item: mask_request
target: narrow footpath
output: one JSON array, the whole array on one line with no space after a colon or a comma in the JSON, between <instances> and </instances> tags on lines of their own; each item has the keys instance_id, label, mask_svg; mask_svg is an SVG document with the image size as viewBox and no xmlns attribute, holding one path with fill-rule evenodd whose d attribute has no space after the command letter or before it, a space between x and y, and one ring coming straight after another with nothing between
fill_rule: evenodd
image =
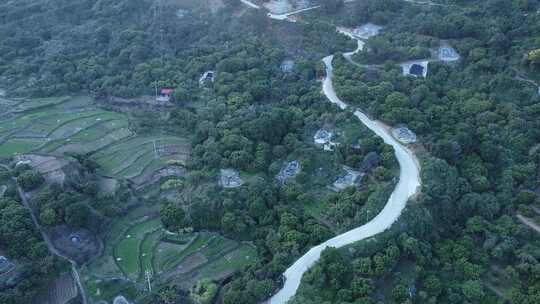
<instances>
[{"instance_id":1,"label":"narrow footpath","mask_svg":"<svg viewBox=\"0 0 540 304\"><path fill-rule=\"evenodd\" d=\"M25 193L18 183L15 177L12 178L16 186L19 196L20 197L24 207L27 209L30 214L32 221L34 225L41 235L47 246L49 251L53 254L69 262L71 266L71 270L73 278L76 282L83 302L83 304L87 304L87 300L86 293L81 281L76 262L66 256L62 254L55 248L50 239L41 226L38 221L29 203ZM0 166L7 170L11 172L11 168L1 163Z\"/></svg>"}]
</instances>

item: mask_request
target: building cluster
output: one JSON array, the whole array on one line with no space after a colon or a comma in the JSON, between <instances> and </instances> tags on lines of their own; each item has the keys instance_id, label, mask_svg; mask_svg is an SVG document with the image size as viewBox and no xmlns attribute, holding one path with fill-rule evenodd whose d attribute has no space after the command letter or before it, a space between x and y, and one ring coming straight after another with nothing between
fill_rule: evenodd
<instances>
[{"instance_id":1,"label":"building cluster","mask_svg":"<svg viewBox=\"0 0 540 304\"><path fill-rule=\"evenodd\" d=\"M365 174L361 172L353 170L354 169L344 166L343 169L347 172L343 175L337 178L337 179L333 184L331 188L332 190L337 191L341 191L349 187L359 186L362 178Z\"/></svg>"},{"instance_id":2,"label":"building cluster","mask_svg":"<svg viewBox=\"0 0 540 304\"><path fill-rule=\"evenodd\" d=\"M200 77L199 81L199 85L202 86L203 86L210 82L214 82L215 80L215 72L211 70L204 72L202 76Z\"/></svg>"},{"instance_id":3,"label":"building cluster","mask_svg":"<svg viewBox=\"0 0 540 304\"><path fill-rule=\"evenodd\" d=\"M282 183L285 183L295 178L297 174L301 171L301 167L299 161L295 160L285 164L285 165L280 171L276 178Z\"/></svg>"},{"instance_id":4,"label":"building cluster","mask_svg":"<svg viewBox=\"0 0 540 304\"><path fill-rule=\"evenodd\" d=\"M335 147L339 145L339 143L331 141L334 135L332 132L323 129L319 129L314 136L314 142L316 146L322 147L324 151L332 151L336 148Z\"/></svg>"},{"instance_id":5,"label":"building cluster","mask_svg":"<svg viewBox=\"0 0 540 304\"><path fill-rule=\"evenodd\" d=\"M222 187L227 188L235 188L240 187L243 183L243 181L241 180L239 172L233 169L221 169L220 172L220 178L219 182Z\"/></svg>"}]
</instances>

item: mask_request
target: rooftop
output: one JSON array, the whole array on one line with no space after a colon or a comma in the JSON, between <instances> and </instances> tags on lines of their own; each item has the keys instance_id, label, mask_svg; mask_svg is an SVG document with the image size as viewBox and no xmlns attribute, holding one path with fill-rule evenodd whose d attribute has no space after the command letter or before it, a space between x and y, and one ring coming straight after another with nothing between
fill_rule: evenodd
<instances>
[{"instance_id":1,"label":"rooftop","mask_svg":"<svg viewBox=\"0 0 540 304\"><path fill-rule=\"evenodd\" d=\"M295 160L285 164L285 165L280 171L276 178L281 182L283 183L287 182L287 181L295 178L297 174L301 171L301 167L299 161Z\"/></svg>"},{"instance_id":2,"label":"rooftop","mask_svg":"<svg viewBox=\"0 0 540 304\"><path fill-rule=\"evenodd\" d=\"M353 34L358 37L363 39L367 39L371 37L375 36L379 34L383 27L372 23L366 23L353 30Z\"/></svg>"},{"instance_id":3,"label":"rooftop","mask_svg":"<svg viewBox=\"0 0 540 304\"><path fill-rule=\"evenodd\" d=\"M346 171L346 174L339 177L337 179L333 184L331 188L336 191L341 191L349 187L351 187L357 185L360 179L363 175L363 173L353 170L350 168L346 167L342 168Z\"/></svg>"},{"instance_id":4,"label":"rooftop","mask_svg":"<svg viewBox=\"0 0 540 304\"><path fill-rule=\"evenodd\" d=\"M243 183L243 182L240 177L239 172L233 169L221 169L220 172L220 185L225 188L233 188L240 187Z\"/></svg>"},{"instance_id":5,"label":"rooftop","mask_svg":"<svg viewBox=\"0 0 540 304\"><path fill-rule=\"evenodd\" d=\"M416 142L417 140L416 134L405 126L399 126L401 127L397 127L392 130L392 135L401 142L405 144L408 144Z\"/></svg>"},{"instance_id":6,"label":"rooftop","mask_svg":"<svg viewBox=\"0 0 540 304\"><path fill-rule=\"evenodd\" d=\"M447 62L456 61L460 59L459 55L452 47L448 46L443 46L438 49L438 56L439 60Z\"/></svg>"},{"instance_id":7,"label":"rooftop","mask_svg":"<svg viewBox=\"0 0 540 304\"><path fill-rule=\"evenodd\" d=\"M172 94L174 90L170 88L162 88L160 91L161 94L164 95L170 95Z\"/></svg>"}]
</instances>

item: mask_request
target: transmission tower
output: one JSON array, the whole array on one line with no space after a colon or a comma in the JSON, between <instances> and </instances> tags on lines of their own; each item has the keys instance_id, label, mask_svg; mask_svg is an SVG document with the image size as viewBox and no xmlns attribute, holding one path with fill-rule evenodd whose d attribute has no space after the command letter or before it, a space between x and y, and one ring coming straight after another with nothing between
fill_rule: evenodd
<instances>
[{"instance_id":1,"label":"transmission tower","mask_svg":"<svg viewBox=\"0 0 540 304\"><path fill-rule=\"evenodd\" d=\"M152 290L151 291L151 286L152 270L148 268L145 271L145 275L148 287L148 291L151 292Z\"/></svg>"}]
</instances>

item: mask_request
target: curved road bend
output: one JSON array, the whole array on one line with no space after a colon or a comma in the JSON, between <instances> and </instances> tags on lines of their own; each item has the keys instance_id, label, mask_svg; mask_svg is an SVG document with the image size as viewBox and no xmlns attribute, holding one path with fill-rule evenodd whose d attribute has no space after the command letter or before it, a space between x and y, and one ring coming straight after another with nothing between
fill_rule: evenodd
<instances>
[{"instance_id":1,"label":"curved road bend","mask_svg":"<svg viewBox=\"0 0 540 304\"><path fill-rule=\"evenodd\" d=\"M296 293L304 273L308 271L319 259L322 251L328 247L342 247L373 236L387 230L399 217L406 205L407 201L419 191L421 184L419 163L413 152L407 147L399 143L390 133L390 128L379 121L373 120L357 109L354 114L362 123L377 135L382 138L385 143L390 145L394 148L394 152L400 166L400 172L399 181L382 211L374 218L366 224L337 236L323 243L312 248L284 272L285 281L283 288L270 298L269 304L283 304L290 300ZM326 69L326 77L323 82L323 92L328 99L342 109L346 109L348 105L337 96L332 83L333 70L332 61L334 56L328 56L323 59ZM352 56L353 52L347 55Z\"/></svg>"}]
</instances>

